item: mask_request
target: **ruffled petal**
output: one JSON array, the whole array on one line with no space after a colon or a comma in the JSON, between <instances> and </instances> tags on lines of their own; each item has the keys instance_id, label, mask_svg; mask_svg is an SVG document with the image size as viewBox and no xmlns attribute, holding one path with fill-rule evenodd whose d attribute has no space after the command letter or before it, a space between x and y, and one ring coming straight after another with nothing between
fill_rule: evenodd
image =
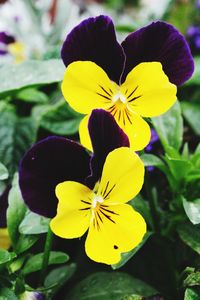
<instances>
[{"instance_id":1,"label":"ruffled petal","mask_svg":"<svg viewBox=\"0 0 200 300\"><path fill-rule=\"evenodd\" d=\"M19 182L23 198L25 202L31 211L50 218L55 216L58 201L55 194L55 188L58 183L69 180L75 181L83 183L86 177L90 174L90 170L89 166L90 162L90 157L89 155L82 146L68 139L53 136L45 139L36 144L26 153L21 162L19 172Z\"/></svg>"},{"instance_id":2,"label":"ruffled petal","mask_svg":"<svg viewBox=\"0 0 200 300\"><path fill-rule=\"evenodd\" d=\"M105 108L109 106L112 100L113 89L115 88L115 84L110 80L104 70L96 64L92 62L86 61L78 61L70 64L66 70L62 84L62 92L66 100L72 108L80 113L86 114L91 113L92 110L96 108Z\"/></svg>"},{"instance_id":3,"label":"ruffled petal","mask_svg":"<svg viewBox=\"0 0 200 300\"><path fill-rule=\"evenodd\" d=\"M71 63L75 61L92 61L104 69L104 70L113 81L119 82L120 75L121 75L124 63L124 55L123 50L121 46L117 41L113 23L111 19L107 16L102 15L94 18L89 18L83 21L70 32L65 41L62 48L61 55L64 63L66 67Z\"/></svg>"},{"instance_id":4,"label":"ruffled petal","mask_svg":"<svg viewBox=\"0 0 200 300\"><path fill-rule=\"evenodd\" d=\"M87 183L89 183L93 185L100 179L104 163L108 153L112 151L117 148L124 146L129 147L129 141L127 135L123 131L117 124L113 116L109 113L104 110L98 109L100 110L93 110L93 111L89 119L88 127L92 144L93 150L93 155L91 161L91 176L87 179Z\"/></svg>"},{"instance_id":5,"label":"ruffled petal","mask_svg":"<svg viewBox=\"0 0 200 300\"><path fill-rule=\"evenodd\" d=\"M150 63L141 63L134 68L128 75L124 83L121 88L121 90L132 96L127 97L127 102L130 109L144 117L151 117L158 116L166 112L175 102L177 98L176 97L177 87L173 84L169 82L168 78L163 71L161 63L157 62L152 62Z\"/></svg>"},{"instance_id":6,"label":"ruffled petal","mask_svg":"<svg viewBox=\"0 0 200 300\"><path fill-rule=\"evenodd\" d=\"M130 251L134 248L141 242L144 235L146 231L146 224L142 216L137 212L129 205L125 204L119 205L109 206L108 209L113 211L112 219L107 218L101 214L101 219L102 220L98 219L98 226L91 224L89 230L85 245L86 253L91 259L97 262L108 264L114 264L120 261L121 257L121 253Z\"/></svg>"},{"instance_id":7,"label":"ruffled petal","mask_svg":"<svg viewBox=\"0 0 200 300\"><path fill-rule=\"evenodd\" d=\"M64 238L77 238L82 236L86 231L88 229L91 218L91 201L93 197L93 193L88 187L76 182L68 181L58 184L56 187L56 195L59 201L57 209L57 214L51 221L50 225L53 232L58 236Z\"/></svg>"},{"instance_id":8,"label":"ruffled petal","mask_svg":"<svg viewBox=\"0 0 200 300\"><path fill-rule=\"evenodd\" d=\"M136 153L131 149L127 147L121 147L110 152L107 157L104 165L102 175L99 186L97 194L101 196L104 200L105 205L126 203L132 199L138 194L142 187L144 179L144 164Z\"/></svg>"},{"instance_id":9,"label":"ruffled petal","mask_svg":"<svg viewBox=\"0 0 200 300\"><path fill-rule=\"evenodd\" d=\"M171 25L165 22L157 21L159 22L154 22L149 25L134 32L129 35L122 44L126 57L126 63L125 70L123 76L124 81L129 72L137 65L142 62L151 62L156 61L161 62L164 71L169 78L170 82L171 82L177 85L180 85L190 78L194 70L194 64L190 49L183 35L175 28Z\"/></svg>"}]
</instances>

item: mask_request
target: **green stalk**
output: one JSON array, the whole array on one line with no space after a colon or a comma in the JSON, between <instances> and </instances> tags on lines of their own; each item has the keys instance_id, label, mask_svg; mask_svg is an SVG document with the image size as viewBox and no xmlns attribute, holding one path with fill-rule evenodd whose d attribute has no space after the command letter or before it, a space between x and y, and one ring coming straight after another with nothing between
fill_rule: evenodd
<instances>
[{"instance_id":1,"label":"green stalk","mask_svg":"<svg viewBox=\"0 0 200 300\"><path fill-rule=\"evenodd\" d=\"M53 233L50 228L50 226L49 225L48 231L46 237L45 245L44 250L42 265L42 267L40 275L39 285L43 285L46 274L47 269L49 261L50 253L52 247L53 237Z\"/></svg>"}]
</instances>

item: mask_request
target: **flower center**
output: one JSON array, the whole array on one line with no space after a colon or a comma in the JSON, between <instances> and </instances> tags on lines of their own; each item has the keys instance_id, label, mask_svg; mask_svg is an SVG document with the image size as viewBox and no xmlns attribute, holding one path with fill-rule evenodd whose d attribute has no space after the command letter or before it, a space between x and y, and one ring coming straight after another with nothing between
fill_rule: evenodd
<instances>
[{"instance_id":1,"label":"flower center","mask_svg":"<svg viewBox=\"0 0 200 300\"><path fill-rule=\"evenodd\" d=\"M92 201L92 208L95 209L97 205L103 203L104 201L103 197L99 195L95 195Z\"/></svg>"},{"instance_id":2,"label":"flower center","mask_svg":"<svg viewBox=\"0 0 200 300\"><path fill-rule=\"evenodd\" d=\"M112 102L115 103L118 101L119 101L125 104L127 101L126 97L120 92L119 92L115 94L112 99Z\"/></svg>"}]
</instances>

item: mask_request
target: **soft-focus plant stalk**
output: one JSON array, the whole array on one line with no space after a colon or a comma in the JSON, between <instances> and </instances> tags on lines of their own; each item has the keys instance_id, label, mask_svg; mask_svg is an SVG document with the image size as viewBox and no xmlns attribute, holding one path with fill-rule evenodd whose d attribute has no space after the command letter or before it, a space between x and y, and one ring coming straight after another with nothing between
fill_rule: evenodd
<instances>
[{"instance_id":1,"label":"soft-focus plant stalk","mask_svg":"<svg viewBox=\"0 0 200 300\"><path fill-rule=\"evenodd\" d=\"M48 231L46 236L46 240L45 243L43 259L41 272L40 275L39 285L43 285L43 284L45 277L49 261L50 252L52 247L53 237L53 231L52 233L51 229L49 225Z\"/></svg>"}]
</instances>

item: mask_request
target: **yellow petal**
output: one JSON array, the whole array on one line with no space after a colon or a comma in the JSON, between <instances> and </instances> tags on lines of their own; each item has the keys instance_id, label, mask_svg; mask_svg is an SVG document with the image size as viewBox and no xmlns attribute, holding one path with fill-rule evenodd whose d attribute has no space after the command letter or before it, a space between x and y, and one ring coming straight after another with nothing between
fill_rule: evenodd
<instances>
[{"instance_id":1,"label":"yellow petal","mask_svg":"<svg viewBox=\"0 0 200 300\"><path fill-rule=\"evenodd\" d=\"M164 113L175 103L176 99L176 95L177 89L175 85L169 82L169 80L162 68L161 63L157 62L150 62L146 63L141 63L134 68L127 76L126 80L121 87L121 92L126 94L127 98L128 104L133 111L139 114L144 117L151 117L158 116Z\"/></svg>"},{"instance_id":2,"label":"yellow petal","mask_svg":"<svg viewBox=\"0 0 200 300\"><path fill-rule=\"evenodd\" d=\"M136 153L131 149L127 147L121 147L109 153L106 159L103 169L102 176L98 190L98 195L101 195L104 200L104 204L115 204L126 203L137 195L141 189L143 184L144 178L144 164Z\"/></svg>"},{"instance_id":3,"label":"yellow petal","mask_svg":"<svg viewBox=\"0 0 200 300\"><path fill-rule=\"evenodd\" d=\"M10 245L11 247L11 242L9 236L7 228L0 228L0 249L5 249L5 250L9 249Z\"/></svg>"},{"instance_id":4,"label":"yellow petal","mask_svg":"<svg viewBox=\"0 0 200 300\"><path fill-rule=\"evenodd\" d=\"M79 131L80 143L86 148L91 151L93 151L92 145L89 133L88 127L88 123L90 115L88 115L84 117L81 121L79 127Z\"/></svg>"},{"instance_id":5,"label":"yellow petal","mask_svg":"<svg viewBox=\"0 0 200 300\"><path fill-rule=\"evenodd\" d=\"M53 232L58 236L64 238L74 238L81 237L86 231L88 229L91 216L91 200L93 196L93 192L87 187L79 183L70 181L65 182L61 183L56 186L56 195L59 201L57 210L57 214L51 221L50 225Z\"/></svg>"},{"instance_id":6,"label":"yellow petal","mask_svg":"<svg viewBox=\"0 0 200 300\"><path fill-rule=\"evenodd\" d=\"M150 128L147 122L140 117L141 116L136 113L132 111L131 111L124 106L121 107L123 108L119 108L117 112L114 116L116 121L120 127L127 135L129 139L130 145L130 146L134 151L138 151L144 149L144 147L148 144L150 140L151 134Z\"/></svg>"},{"instance_id":7,"label":"yellow petal","mask_svg":"<svg viewBox=\"0 0 200 300\"><path fill-rule=\"evenodd\" d=\"M93 260L97 262L108 264L114 264L120 261L121 253L130 251L134 248L141 242L144 235L146 231L146 224L142 216L137 212L129 205L125 204L109 206L108 209L114 211L115 214L111 214L112 221L101 214L102 222L99 218L99 227L93 225L93 223L90 225L89 232L87 237L85 246L87 255Z\"/></svg>"},{"instance_id":8,"label":"yellow petal","mask_svg":"<svg viewBox=\"0 0 200 300\"><path fill-rule=\"evenodd\" d=\"M104 108L110 105L111 100L113 92L116 84L112 82L104 71L99 66L92 62L88 61L78 61L72 63L67 67L62 84L62 92L66 100L70 105L73 109L81 113L86 114L90 113L93 109L98 108Z\"/></svg>"}]
</instances>

